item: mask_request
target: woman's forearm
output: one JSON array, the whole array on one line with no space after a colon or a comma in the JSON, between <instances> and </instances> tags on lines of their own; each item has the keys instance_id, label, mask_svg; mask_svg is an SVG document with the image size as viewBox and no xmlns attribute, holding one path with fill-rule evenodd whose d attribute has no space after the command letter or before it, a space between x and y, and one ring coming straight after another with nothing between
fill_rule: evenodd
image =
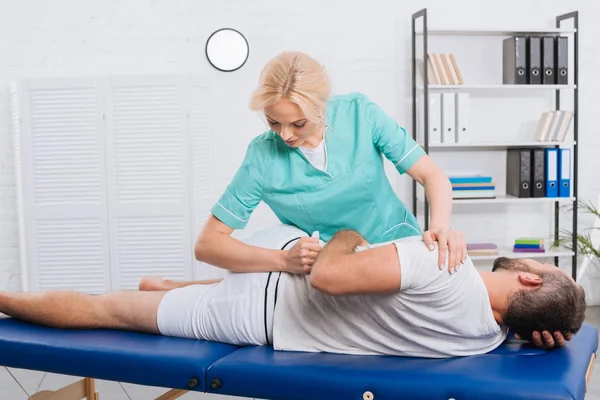
<instances>
[{"instance_id":1,"label":"woman's forearm","mask_svg":"<svg viewBox=\"0 0 600 400\"><path fill-rule=\"evenodd\" d=\"M196 242L194 250L195 254L195 258L199 261L234 272L259 272L284 271L286 267L285 256L286 251L280 250L274 250L248 245L228 235L220 233L214 233L209 235L205 235Z\"/></svg>"},{"instance_id":2,"label":"woman's forearm","mask_svg":"<svg viewBox=\"0 0 600 400\"><path fill-rule=\"evenodd\" d=\"M425 180L424 185L427 198L430 204L431 214L431 219L430 226L445 229L450 229L450 225L452 209L452 186L448 178L442 174L437 174Z\"/></svg>"}]
</instances>

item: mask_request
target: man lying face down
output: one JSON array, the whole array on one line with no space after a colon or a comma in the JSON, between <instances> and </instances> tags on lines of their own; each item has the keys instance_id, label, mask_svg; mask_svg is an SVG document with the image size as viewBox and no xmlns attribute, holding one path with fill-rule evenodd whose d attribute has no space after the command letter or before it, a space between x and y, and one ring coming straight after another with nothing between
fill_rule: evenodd
<instances>
[{"instance_id":1,"label":"man lying face down","mask_svg":"<svg viewBox=\"0 0 600 400\"><path fill-rule=\"evenodd\" d=\"M438 251L429 251L419 237L402 239L394 242L370 245L355 231L339 231L322 250L309 275L296 275L279 272L227 273L224 279L185 286L167 291L124 291L92 296L70 291L52 291L44 293L0 293L0 312L29 322L61 328L103 328L133 330L173 336L218 341L238 345L273 345L275 350L361 354L375 354L437 358L481 354L493 350L505 340L509 328L530 341L532 331L560 332L566 337L576 333L583 323L586 305L584 291L565 273L556 267L543 265L533 260L496 259L492 272L478 271L469 259L454 274L438 267ZM304 233L288 227L259 232L246 242L271 248L291 247Z\"/></svg>"}]
</instances>

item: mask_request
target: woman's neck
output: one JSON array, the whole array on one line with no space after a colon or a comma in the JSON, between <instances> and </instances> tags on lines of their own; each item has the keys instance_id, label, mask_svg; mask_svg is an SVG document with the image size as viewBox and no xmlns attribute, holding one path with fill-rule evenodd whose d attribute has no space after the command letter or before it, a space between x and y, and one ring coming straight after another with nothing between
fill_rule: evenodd
<instances>
[{"instance_id":1,"label":"woman's neck","mask_svg":"<svg viewBox=\"0 0 600 400\"><path fill-rule=\"evenodd\" d=\"M324 131L323 127L320 127L315 133L308 138L307 138L302 146L303 147L314 149L314 148L318 147L323 140L324 136Z\"/></svg>"}]
</instances>

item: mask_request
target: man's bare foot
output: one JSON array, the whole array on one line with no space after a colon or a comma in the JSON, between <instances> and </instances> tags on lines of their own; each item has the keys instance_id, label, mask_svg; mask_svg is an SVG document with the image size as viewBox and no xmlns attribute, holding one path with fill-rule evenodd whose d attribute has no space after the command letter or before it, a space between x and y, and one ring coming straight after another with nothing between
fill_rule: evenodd
<instances>
[{"instance_id":1,"label":"man's bare foot","mask_svg":"<svg viewBox=\"0 0 600 400\"><path fill-rule=\"evenodd\" d=\"M145 277L141 279L139 286L139 291L165 291L170 290L176 287L176 282L158 277Z\"/></svg>"}]
</instances>

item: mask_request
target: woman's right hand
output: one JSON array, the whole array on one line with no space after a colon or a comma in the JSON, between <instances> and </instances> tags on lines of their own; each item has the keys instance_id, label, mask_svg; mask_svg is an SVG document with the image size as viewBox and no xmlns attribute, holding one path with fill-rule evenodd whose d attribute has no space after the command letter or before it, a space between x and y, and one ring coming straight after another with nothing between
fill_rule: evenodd
<instances>
[{"instance_id":1,"label":"woman's right hand","mask_svg":"<svg viewBox=\"0 0 600 400\"><path fill-rule=\"evenodd\" d=\"M312 267L318 256L321 250L321 247L318 238L308 237L303 237L289 250L287 250L286 257L286 271L295 274L307 274L311 272Z\"/></svg>"}]
</instances>

